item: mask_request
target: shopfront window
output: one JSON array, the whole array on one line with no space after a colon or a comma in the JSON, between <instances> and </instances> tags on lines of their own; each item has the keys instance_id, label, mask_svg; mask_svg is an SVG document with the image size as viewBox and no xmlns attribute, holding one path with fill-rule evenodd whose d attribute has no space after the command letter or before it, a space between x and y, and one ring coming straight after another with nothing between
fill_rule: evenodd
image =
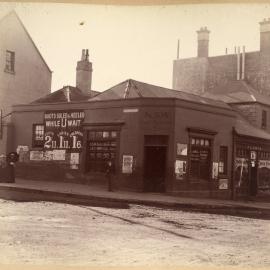
<instances>
[{"instance_id":1,"label":"shopfront window","mask_svg":"<svg viewBox=\"0 0 270 270\"><path fill-rule=\"evenodd\" d=\"M191 179L204 180L208 180L210 179L210 175L211 153L211 143L210 139L205 138L201 138L191 137L190 140L190 175Z\"/></svg>"},{"instance_id":2,"label":"shopfront window","mask_svg":"<svg viewBox=\"0 0 270 270\"><path fill-rule=\"evenodd\" d=\"M117 144L117 137L118 133L115 131L103 131L97 130L99 131L90 131L88 132L87 155L87 170L90 171L100 172L104 172L106 171L106 167L108 160L112 160L113 162L115 161Z\"/></svg>"}]
</instances>

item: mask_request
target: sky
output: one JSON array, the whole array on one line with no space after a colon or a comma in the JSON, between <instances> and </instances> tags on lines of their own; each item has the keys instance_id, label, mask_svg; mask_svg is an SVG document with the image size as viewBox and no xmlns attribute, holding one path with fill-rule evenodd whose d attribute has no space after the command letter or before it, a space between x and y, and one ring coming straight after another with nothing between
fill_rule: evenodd
<instances>
[{"instance_id":1,"label":"sky","mask_svg":"<svg viewBox=\"0 0 270 270\"><path fill-rule=\"evenodd\" d=\"M90 60L93 64L92 90L103 91L127 79L133 79L169 88L172 88L172 78L173 62L176 58L177 46L177 40L180 39L180 58L196 57L197 51L197 30L203 26L207 26L210 31L209 54L211 56L224 54L227 47L229 53L234 53L234 46L245 46L247 51L254 51L259 50L259 22L266 18L270 17L270 4L209 4L142 6L117 6L107 5L51 3L0 3L0 17L13 9L17 12L48 65L53 72L52 79L52 91L58 90L65 85L75 85L76 69L76 63L80 59L82 49L89 49Z\"/></svg>"}]
</instances>

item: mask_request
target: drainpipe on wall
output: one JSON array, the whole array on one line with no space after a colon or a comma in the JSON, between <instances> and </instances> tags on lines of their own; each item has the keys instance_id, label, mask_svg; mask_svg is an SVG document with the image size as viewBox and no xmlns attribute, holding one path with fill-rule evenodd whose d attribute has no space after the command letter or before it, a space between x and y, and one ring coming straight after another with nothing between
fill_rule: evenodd
<instances>
[{"instance_id":1,"label":"drainpipe on wall","mask_svg":"<svg viewBox=\"0 0 270 270\"><path fill-rule=\"evenodd\" d=\"M235 156L235 133L236 135L235 127L233 127L232 130L232 153L231 170L231 186L230 184L231 188L231 199L233 200L237 199L235 197L235 193L234 176L234 172Z\"/></svg>"}]
</instances>

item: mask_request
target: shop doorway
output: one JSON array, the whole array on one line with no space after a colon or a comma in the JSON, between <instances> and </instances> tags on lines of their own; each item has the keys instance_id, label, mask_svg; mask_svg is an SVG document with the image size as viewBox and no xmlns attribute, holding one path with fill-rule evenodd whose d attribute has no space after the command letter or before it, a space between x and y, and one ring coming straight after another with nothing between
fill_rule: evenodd
<instances>
[{"instance_id":1,"label":"shop doorway","mask_svg":"<svg viewBox=\"0 0 270 270\"><path fill-rule=\"evenodd\" d=\"M166 168L167 150L167 146L168 136L145 136L144 157L144 191L149 192L165 192L165 184Z\"/></svg>"}]
</instances>

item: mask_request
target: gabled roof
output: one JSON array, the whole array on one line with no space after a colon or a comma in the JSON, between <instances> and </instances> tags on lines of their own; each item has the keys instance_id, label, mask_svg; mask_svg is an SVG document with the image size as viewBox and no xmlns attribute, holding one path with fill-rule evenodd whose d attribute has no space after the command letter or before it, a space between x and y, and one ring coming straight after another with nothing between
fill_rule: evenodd
<instances>
[{"instance_id":1,"label":"gabled roof","mask_svg":"<svg viewBox=\"0 0 270 270\"><path fill-rule=\"evenodd\" d=\"M51 74L52 72L48 65L41 54L39 50L35 44L33 40L25 27L21 20L17 14L14 10L13 10L0 19L0 24L4 22L8 17L12 17L16 18L19 23L22 27L28 37L30 41L33 45L43 62Z\"/></svg>"},{"instance_id":2,"label":"gabled roof","mask_svg":"<svg viewBox=\"0 0 270 270\"><path fill-rule=\"evenodd\" d=\"M125 81L112 87L93 98L91 98L91 101L98 100L117 100L121 99L144 98L174 98L178 99L197 103L201 104L214 106L229 109L231 108L224 102L207 98L185 92L177 90L174 90L166 88L145 83L137 81L132 79L129 79Z\"/></svg>"},{"instance_id":3,"label":"gabled roof","mask_svg":"<svg viewBox=\"0 0 270 270\"><path fill-rule=\"evenodd\" d=\"M90 98L99 94L99 92L91 90L89 94L87 94L83 93L79 88L70 86L64 86L64 87L43 97L36 100L31 103L31 104L44 103L52 103L67 102L86 101Z\"/></svg>"},{"instance_id":4,"label":"gabled roof","mask_svg":"<svg viewBox=\"0 0 270 270\"><path fill-rule=\"evenodd\" d=\"M270 96L263 95L261 94L245 81L243 80L232 80L234 81L229 81L225 83L217 85L211 92L206 92L202 94L202 96L215 99L217 100L221 100L227 103L248 103L252 102L252 103L256 102L270 106Z\"/></svg>"},{"instance_id":5,"label":"gabled roof","mask_svg":"<svg viewBox=\"0 0 270 270\"><path fill-rule=\"evenodd\" d=\"M267 132L254 126L250 123L242 116L238 113L236 113L237 117L236 116L236 121L235 130L237 134L252 137L254 137L266 140L270 140L270 133Z\"/></svg>"}]
</instances>

